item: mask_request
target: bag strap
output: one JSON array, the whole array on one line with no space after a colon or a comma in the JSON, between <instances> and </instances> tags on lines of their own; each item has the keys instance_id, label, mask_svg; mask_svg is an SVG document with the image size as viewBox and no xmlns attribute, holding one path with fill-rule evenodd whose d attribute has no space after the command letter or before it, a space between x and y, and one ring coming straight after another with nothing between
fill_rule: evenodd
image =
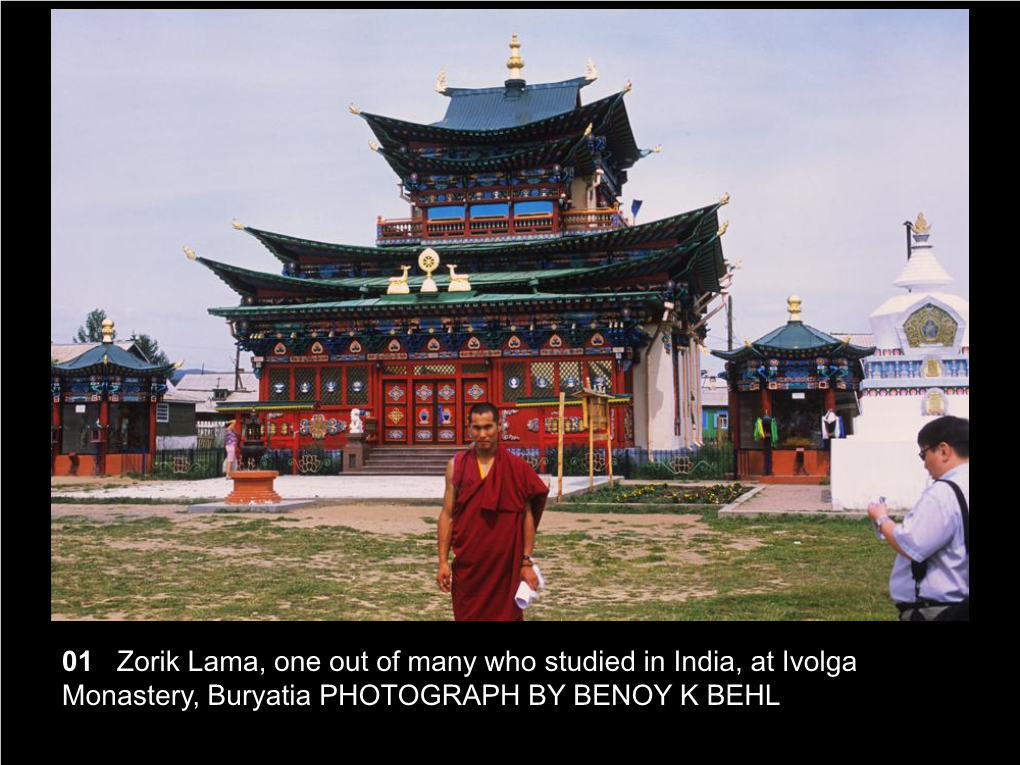
<instances>
[{"instance_id":1,"label":"bag strap","mask_svg":"<svg viewBox=\"0 0 1020 765\"><path fill-rule=\"evenodd\" d=\"M954 482L944 479L938 479L934 482L940 482L945 483L950 486L956 496L961 512L963 523L964 538L967 555L969 558L969 510L967 501L960 487ZM918 601L920 601L920 587L921 581L926 574L927 568L927 560L924 561L911 563L911 570L915 583L915 593Z\"/></svg>"},{"instance_id":2,"label":"bag strap","mask_svg":"<svg viewBox=\"0 0 1020 765\"><path fill-rule=\"evenodd\" d=\"M935 482L940 482L945 483L952 488L957 498L961 511L963 522L963 527L965 542L965 549L969 557L969 510L967 501L960 487L954 482L944 479L939 479Z\"/></svg>"}]
</instances>

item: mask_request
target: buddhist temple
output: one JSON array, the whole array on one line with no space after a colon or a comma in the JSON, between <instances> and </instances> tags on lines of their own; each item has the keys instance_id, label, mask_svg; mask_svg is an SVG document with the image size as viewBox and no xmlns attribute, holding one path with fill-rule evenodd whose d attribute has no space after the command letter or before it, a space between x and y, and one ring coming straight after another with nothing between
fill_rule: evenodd
<instances>
[{"instance_id":1,"label":"buddhist temple","mask_svg":"<svg viewBox=\"0 0 1020 765\"><path fill-rule=\"evenodd\" d=\"M711 305L731 278L720 241L726 229L718 214L729 197L636 226L621 209L621 195L636 164L658 151L639 147L626 108L631 83L610 95L585 103L582 94L598 77L591 61L584 75L560 82L526 83L518 39L513 37L506 81L485 89L452 87L441 73L435 89L446 102L445 116L432 124L419 124L349 106L371 133L370 147L399 181L400 201L409 208L408 218L378 217L374 246L335 244L233 223L279 259L282 273L265 273L188 253L236 292L239 303L209 310L226 321L240 348L251 353L260 382L259 400L235 408L265 412L271 441L342 448L354 408L368 419L367 437L377 448L459 446L470 442L465 415L473 403L489 400L499 408L501 441L516 449L540 449L557 441L555 410L561 392L567 393L566 441L587 444L579 404L571 396L585 385L609 394L614 448L676 449L701 443L700 356Z\"/></svg>"},{"instance_id":2,"label":"buddhist temple","mask_svg":"<svg viewBox=\"0 0 1020 765\"><path fill-rule=\"evenodd\" d=\"M114 322L106 318L102 324L103 340L69 361L51 364L51 475L102 475L150 471L156 451L157 421L168 422L170 405L163 403L169 375L180 364L152 365L134 344L114 343Z\"/></svg>"},{"instance_id":3,"label":"buddhist temple","mask_svg":"<svg viewBox=\"0 0 1020 765\"><path fill-rule=\"evenodd\" d=\"M792 295L788 300L789 320L785 325L734 351L713 351L714 355L725 360L729 389L730 428L736 453L736 471L739 479L757 478L765 482L818 483L830 475L830 443L853 432L853 420L859 412L858 393L863 375L861 360L875 351L849 342L849 338L839 339L806 324L801 320L802 300Z\"/></svg>"}]
</instances>

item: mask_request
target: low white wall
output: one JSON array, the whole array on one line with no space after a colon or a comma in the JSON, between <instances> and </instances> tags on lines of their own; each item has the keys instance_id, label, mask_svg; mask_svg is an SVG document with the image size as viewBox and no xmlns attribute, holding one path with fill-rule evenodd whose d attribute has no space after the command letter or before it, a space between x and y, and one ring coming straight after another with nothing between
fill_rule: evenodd
<instances>
[{"instance_id":1,"label":"low white wall","mask_svg":"<svg viewBox=\"0 0 1020 765\"><path fill-rule=\"evenodd\" d=\"M197 449L197 436L157 436L156 442L156 447L158 451L168 450Z\"/></svg>"},{"instance_id":2,"label":"low white wall","mask_svg":"<svg viewBox=\"0 0 1020 765\"><path fill-rule=\"evenodd\" d=\"M833 505L836 510L855 509L864 510L868 504L884 496L889 507L896 510L910 510L931 480L917 455L919 450L914 440L892 441L862 440L855 436L833 441L831 460L831 485Z\"/></svg>"}]
</instances>

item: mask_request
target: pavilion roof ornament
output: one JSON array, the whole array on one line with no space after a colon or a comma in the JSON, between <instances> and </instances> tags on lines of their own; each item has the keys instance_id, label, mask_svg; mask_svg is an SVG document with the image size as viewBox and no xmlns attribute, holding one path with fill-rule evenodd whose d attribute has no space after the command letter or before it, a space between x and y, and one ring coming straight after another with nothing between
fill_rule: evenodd
<instances>
[{"instance_id":1,"label":"pavilion roof ornament","mask_svg":"<svg viewBox=\"0 0 1020 765\"><path fill-rule=\"evenodd\" d=\"M729 192L727 192L719 199L719 205L724 206L730 203L731 199Z\"/></svg>"},{"instance_id":2,"label":"pavilion roof ornament","mask_svg":"<svg viewBox=\"0 0 1020 765\"><path fill-rule=\"evenodd\" d=\"M197 256L194 250L190 246L184 245L183 250L188 258L188 259L193 261L196 260Z\"/></svg>"},{"instance_id":3,"label":"pavilion roof ornament","mask_svg":"<svg viewBox=\"0 0 1020 765\"><path fill-rule=\"evenodd\" d=\"M598 78L598 74L593 60L590 57L587 61L586 71L584 76L586 80L593 81Z\"/></svg>"},{"instance_id":4,"label":"pavilion roof ornament","mask_svg":"<svg viewBox=\"0 0 1020 765\"><path fill-rule=\"evenodd\" d=\"M104 319L102 323L102 330L103 338L102 342L105 344L109 344L113 342L114 330L114 322L110 319Z\"/></svg>"},{"instance_id":5,"label":"pavilion roof ornament","mask_svg":"<svg viewBox=\"0 0 1020 765\"><path fill-rule=\"evenodd\" d=\"M435 87L436 92L442 94L446 94L448 87L445 70L441 70L438 75Z\"/></svg>"},{"instance_id":6,"label":"pavilion roof ornament","mask_svg":"<svg viewBox=\"0 0 1020 765\"><path fill-rule=\"evenodd\" d=\"M232 227L236 230L243 231L245 227L244 224L240 222L233 218L232 223Z\"/></svg>"},{"instance_id":7,"label":"pavilion roof ornament","mask_svg":"<svg viewBox=\"0 0 1020 765\"><path fill-rule=\"evenodd\" d=\"M352 103L348 105L349 112L354 115L357 116L361 114L361 110Z\"/></svg>"},{"instance_id":8,"label":"pavilion roof ornament","mask_svg":"<svg viewBox=\"0 0 1020 765\"><path fill-rule=\"evenodd\" d=\"M522 71L525 64L524 60L520 57L519 52L521 45L517 37L516 33L512 33L510 45L511 55L506 65L510 73L509 80L523 80L523 75Z\"/></svg>"},{"instance_id":9,"label":"pavilion roof ornament","mask_svg":"<svg viewBox=\"0 0 1020 765\"><path fill-rule=\"evenodd\" d=\"M798 296L794 295L788 298L787 303L790 316L789 321L792 322L799 322L803 321L800 317L802 300Z\"/></svg>"},{"instance_id":10,"label":"pavilion roof ornament","mask_svg":"<svg viewBox=\"0 0 1020 765\"><path fill-rule=\"evenodd\" d=\"M919 212L916 222L912 226L914 233L921 234L930 234L931 226L926 220L922 212Z\"/></svg>"}]
</instances>

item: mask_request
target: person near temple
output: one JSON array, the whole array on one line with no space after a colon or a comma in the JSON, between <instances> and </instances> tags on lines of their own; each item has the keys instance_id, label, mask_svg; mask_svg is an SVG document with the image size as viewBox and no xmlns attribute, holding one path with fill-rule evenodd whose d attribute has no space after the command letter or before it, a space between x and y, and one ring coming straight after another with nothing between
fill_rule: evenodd
<instances>
[{"instance_id":1,"label":"person near temple","mask_svg":"<svg viewBox=\"0 0 1020 765\"><path fill-rule=\"evenodd\" d=\"M510 453L499 443L498 410L492 403L480 402L471 407L469 415L473 445L449 461L446 470L446 489L438 526L439 565L436 580L442 592L451 593L455 620L523 620L523 613L513 598L522 580L535 591L540 587L533 558L535 534L543 512L549 489L525 460ZM451 546L454 554L452 565L449 561Z\"/></svg>"},{"instance_id":2,"label":"person near temple","mask_svg":"<svg viewBox=\"0 0 1020 765\"><path fill-rule=\"evenodd\" d=\"M919 456L933 481L901 523L891 521L884 501L869 504L868 511L878 537L887 541L898 554L890 578L890 592L903 621L969 620L969 419L944 415L928 423L918 433Z\"/></svg>"}]
</instances>

